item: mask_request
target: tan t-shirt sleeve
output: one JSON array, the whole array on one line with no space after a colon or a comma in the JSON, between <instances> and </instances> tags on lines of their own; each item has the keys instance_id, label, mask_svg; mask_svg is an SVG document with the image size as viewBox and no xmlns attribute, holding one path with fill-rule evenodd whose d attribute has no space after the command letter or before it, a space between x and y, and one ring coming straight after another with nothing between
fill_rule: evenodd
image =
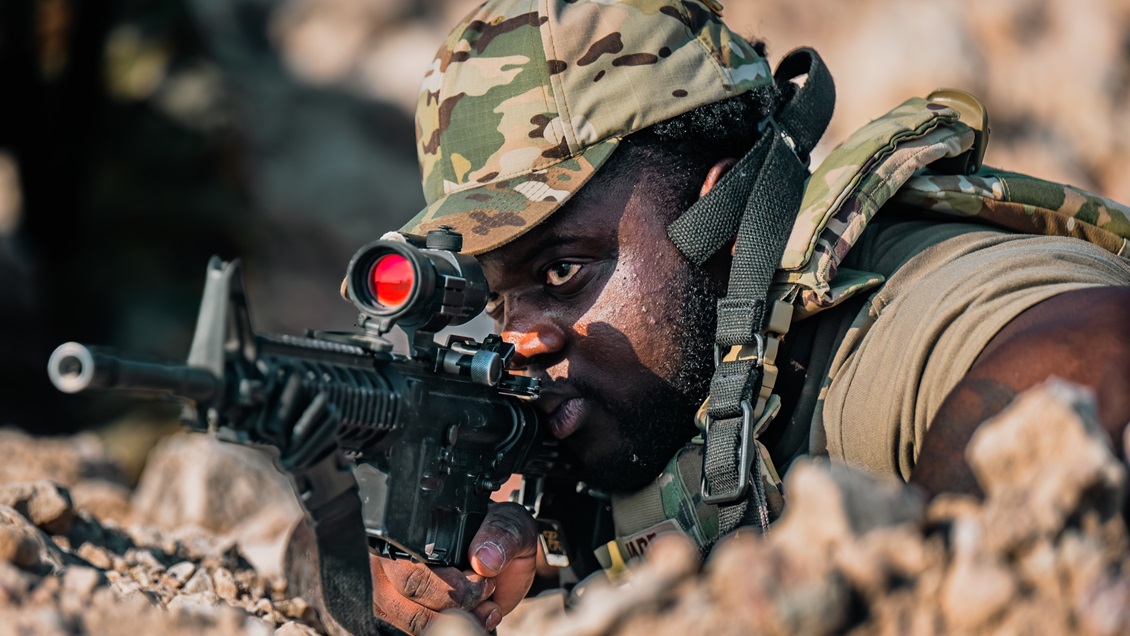
<instances>
[{"instance_id":1,"label":"tan t-shirt sleeve","mask_svg":"<svg viewBox=\"0 0 1130 636\"><path fill-rule=\"evenodd\" d=\"M927 429L943 400L961 379L989 340L1015 316L1041 301L1067 291L1098 286L1130 286L1130 262L1080 240L1054 237L1018 235L957 223L899 222L885 224L868 231L846 260L845 267L884 274L888 279L859 313L831 361L814 422L812 452L841 459L878 474L910 476Z\"/></svg>"}]
</instances>

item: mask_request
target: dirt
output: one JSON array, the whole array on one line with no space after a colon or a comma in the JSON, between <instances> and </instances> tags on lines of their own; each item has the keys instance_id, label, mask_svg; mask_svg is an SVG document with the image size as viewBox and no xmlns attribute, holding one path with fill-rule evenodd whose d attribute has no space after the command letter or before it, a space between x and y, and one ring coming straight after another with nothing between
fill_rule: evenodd
<instances>
[{"instance_id":1,"label":"dirt","mask_svg":"<svg viewBox=\"0 0 1130 636\"><path fill-rule=\"evenodd\" d=\"M1130 631L1130 544L1122 515L1127 470L1095 419L1092 395L1073 385L1054 381L1025 394L977 432L966 454L986 497L947 496L928 503L912 488L821 460L796 465L786 476L788 508L766 537L744 530L724 540L704 564L690 543L665 536L618 582L595 576L567 611L562 593L549 593L529 600L503 622L498 634L598 635L775 634L964 634L1035 633L1121 634ZM292 594L279 572L287 532L297 518L298 506L266 456L199 436L180 435L167 439L151 456L139 487L132 490L96 459L100 451L92 438L38 440L13 432L0 432L0 454L18 448L25 454L26 474L8 468L9 483L0 484L0 634L314 634L326 632L308 601ZM466 616L450 615L431 627L431 634L463 636L484 633ZM64 471L50 461L32 462L38 451L54 458L78 458L100 469L89 471L77 463ZM195 489L232 495L213 506L199 504ZM245 546L259 546L257 566L248 559Z\"/></svg>"}]
</instances>

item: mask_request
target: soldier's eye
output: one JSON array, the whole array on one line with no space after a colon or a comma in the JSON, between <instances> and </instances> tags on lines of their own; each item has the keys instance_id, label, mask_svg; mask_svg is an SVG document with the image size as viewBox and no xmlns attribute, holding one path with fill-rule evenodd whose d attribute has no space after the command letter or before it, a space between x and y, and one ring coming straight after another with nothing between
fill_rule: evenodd
<instances>
[{"instance_id":1,"label":"soldier's eye","mask_svg":"<svg viewBox=\"0 0 1130 636\"><path fill-rule=\"evenodd\" d=\"M564 285L576 276L582 268L582 264L573 263L560 262L552 265L547 271L546 276L546 281L548 285L556 287Z\"/></svg>"}]
</instances>

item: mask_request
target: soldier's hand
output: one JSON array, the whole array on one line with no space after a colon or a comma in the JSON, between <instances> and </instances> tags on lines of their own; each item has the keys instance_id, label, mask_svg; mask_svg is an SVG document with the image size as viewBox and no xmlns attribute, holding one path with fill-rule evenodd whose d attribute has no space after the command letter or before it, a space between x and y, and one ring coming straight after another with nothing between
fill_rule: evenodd
<instances>
[{"instance_id":1,"label":"soldier's hand","mask_svg":"<svg viewBox=\"0 0 1130 636\"><path fill-rule=\"evenodd\" d=\"M371 568L374 590L374 611L379 618L411 634L419 634L444 609L460 608L470 612L490 631L526 596L536 575L536 523L521 505L513 503L493 504L470 546L472 570L462 572L455 568L426 566L406 560L395 560L371 557Z\"/></svg>"}]
</instances>

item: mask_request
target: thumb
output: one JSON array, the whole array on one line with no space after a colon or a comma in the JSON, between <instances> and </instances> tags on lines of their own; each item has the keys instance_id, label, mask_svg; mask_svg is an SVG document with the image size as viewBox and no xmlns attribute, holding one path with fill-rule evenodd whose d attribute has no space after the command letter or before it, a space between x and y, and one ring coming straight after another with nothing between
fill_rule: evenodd
<instances>
[{"instance_id":1,"label":"thumb","mask_svg":"<svg viewBox=\"0 0 1130 636\"><path fill-rule=\"evenodd\" d=\"M503 503L492 506L487 516L471 544L471 564L473 569L482 576L495 578L495 591L490 600L498 605L502 615L509 613L528 593L536 574L537 533L536 524L524 507L515 503Z\"/></svg>"},{"instance_id":2,"label":"thumb","mask_svg":"<svg viewBox=\"0 0 1130 636\"><path fill-rule=\"evenodd\" d=\"M472 569L481 576L492 577L497 576L515 559L534 556L536 552L536 542L537 538L536 523L524 507L516 503L509 502L492 505L481 526L472 541L470 548Z\"/></svg>"}]
</instances>

